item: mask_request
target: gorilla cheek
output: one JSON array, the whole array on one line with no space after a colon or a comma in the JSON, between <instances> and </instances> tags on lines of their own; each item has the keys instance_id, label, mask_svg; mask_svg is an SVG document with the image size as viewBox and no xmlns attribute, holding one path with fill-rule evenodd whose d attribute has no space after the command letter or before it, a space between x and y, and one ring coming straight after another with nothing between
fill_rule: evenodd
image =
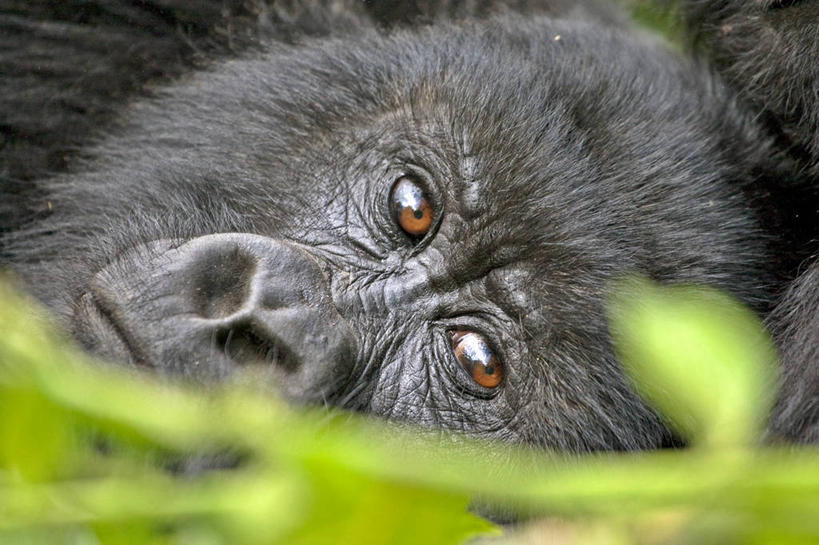
<instances>
[{"instance_id":1,"label":"gorilla cheek","mask_svg":"<svg viewBox=\"0 0 819 545\"><path fill-rule=\"evenodd\" d=\"M356 354L356 339L348 323L339 315L328 292L327 283L315 258L295 245L256 235L231 233L203 236L180 245L174 240L159 240L128 252L96 275L88 292L81 298L74 316L74 329L86 346L104 356L148 366L159 366L164 370L200 380L222 379L241 367L271 375L287 397L300 401L321 400L333 386L345 380Z\"/></svg>"}]
</instances>

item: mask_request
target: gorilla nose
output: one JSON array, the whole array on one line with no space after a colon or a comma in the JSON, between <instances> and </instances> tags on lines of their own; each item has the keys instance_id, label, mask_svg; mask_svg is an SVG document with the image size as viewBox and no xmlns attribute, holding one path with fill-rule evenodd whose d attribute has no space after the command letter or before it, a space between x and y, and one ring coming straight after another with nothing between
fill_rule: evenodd
<instances>
[{"instance_id":1,"label":"gorilla nose","mask_svg":"<svg viewBox=\"0 0 819 545\"><path fill-rule=\"evenodd\" d=\"M296 245L256 235L232 233L203 236L180 245L172 240L156 241L126 253L95 276L91 289L81 300L73 320L81 339L102 355L157 367L192 378L208 380L222 378L241 368L265 369L288 397L305 399L324 396L351 364L355 353L355 338L348 324L339 315L328 291L328 284L315 257Z\"/></svg>"}]
</instances>

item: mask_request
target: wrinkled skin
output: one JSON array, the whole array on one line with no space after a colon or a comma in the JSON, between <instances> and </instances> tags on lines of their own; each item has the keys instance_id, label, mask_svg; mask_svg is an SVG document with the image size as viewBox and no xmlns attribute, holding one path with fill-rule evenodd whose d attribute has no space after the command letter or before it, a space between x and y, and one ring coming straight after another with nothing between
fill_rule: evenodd
<instances>
[{"instance_id":1,"label":"wrinkled skin","mask_svg":"<svg viewBox=\"0 0 819 545\"><path fill-rule=\"evenodd\" d=\"M124 108L113 122L106 107L89 111L105 122L77 165L28 185L9 158L6 185L19 200L0 211L5 219L4 261L87 350L110 360L206 382L247 372L276 386L292 402L333 405L427 426L464 431L485 437L577 451L654 448L680 444L658 416L638 398L622 374L610 344L604 304L613 279L635 272L668 283L706 283L726 290L766 314L807 250L810 220L791 212L807 185L768 127L717 78L592 4L520 3L526 17L501 9L450 14L410 3L393 21L382 11L371 15L358 3L316 2L298 23L301 35L260 29L236 52L220 50L206 66L177 78L180 67L170 65L167 87ZM453 356L451 331L480 333L503 366L503 383L497 388L480 387ZM433 224L424 237L407 236L391 212L391 189L404 175L416 180L434 209Z\"/></svg>"}]
</instances>

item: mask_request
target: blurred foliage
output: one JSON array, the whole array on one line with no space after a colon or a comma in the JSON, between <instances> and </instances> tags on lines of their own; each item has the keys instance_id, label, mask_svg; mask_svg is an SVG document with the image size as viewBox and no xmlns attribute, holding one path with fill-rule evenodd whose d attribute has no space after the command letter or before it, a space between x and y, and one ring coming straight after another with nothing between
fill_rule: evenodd
<instances>
[{"instance_id":1,"label":"blurred foliage","mask_svg":"<svg viewBox=\"0 0 819 545\"><path fill-rule=\"evenodd\" d=\"M772 394L776 379L774 375L776 359L775 348L753 313L722 293L694 286L681 286L669 291L644 282L631 280L621 284L611 305L613 333L619 356L630 374L638 379L637 388L649 402L668 418L680 433L703 446L740 446L752 443L760 435L774 400Z\"/></svg>"},{"instance_id":2,"label":"blurred foliage","mask_svg":"<svg viewBox=\"0 0 819 545\"><path fill-rule=\"evenodd\" d=\"M687 39L681 16L681 2L677 0L619 0L625 7L635 22L644 28L661 36L676 47L681 48Z\"/></svg>"},{"instance_id":3,"label":"blurred foliage","mask_svg":"<svg viewBox=\"0 0 819 545\"><path fill-rule=\"evenodd\" d=\"M632 279L619 285L610 304L614 340L638 388L694 446L686 450L645 453L603 453L579 457L481 443L464 437L403 429L349 414L291 410L269 396L238 385L204 390L94 362L57 337L41 313L6 287L0 289L0 524L0 544L204 544L458 544L474 538L476 543L671 544L799 544L819 541L819 454L812 449L763 448L757 444L771 400L774 350L754 315L715 291L689 287L664 288ZM507 534L467 510L471 501L530 518L533 522Z\"/></svg>"}]
</instances>

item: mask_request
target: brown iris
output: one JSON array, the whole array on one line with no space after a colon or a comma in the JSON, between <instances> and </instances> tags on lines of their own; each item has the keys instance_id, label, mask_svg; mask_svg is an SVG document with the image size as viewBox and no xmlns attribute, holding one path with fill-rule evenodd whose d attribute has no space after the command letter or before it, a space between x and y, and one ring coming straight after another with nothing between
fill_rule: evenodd
<instances>
[{"instance_id":1,"label":"brown iris","mask_svg":"<svg viewBox=\"0 0 819 545\"><path fill-rule=\"evenodd\" d=\"M394 217L397 224L409 235L415 237L423 237L429 230L433 221L434 211L427 198L421 186L410 177L404 176L396 181L392 189L390 198Z\"/></svg>"},{"instance_id":2,"label":"brown iris","mask_svg":"<svg viewBox=\"0 0 819 545\"><path fill-rule=\"evenodd\" d=\"M500 385L503 378L503 367L501 362L494 354L485 339L480 334L464 330L450 332L453 349L456 360L470 375L477 384L486 388L494 388Z\"/></svg>"}]
</instances>

